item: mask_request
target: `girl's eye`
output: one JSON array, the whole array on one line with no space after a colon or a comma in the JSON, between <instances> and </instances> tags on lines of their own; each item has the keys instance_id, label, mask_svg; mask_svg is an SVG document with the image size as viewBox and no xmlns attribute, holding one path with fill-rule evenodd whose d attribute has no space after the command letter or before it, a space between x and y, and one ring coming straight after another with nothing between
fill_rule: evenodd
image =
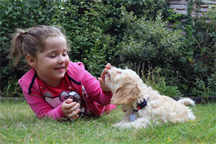
<instances>
[{"instance_id":1,"label":"girl's eye","mask_svg":"<svg viewBox=\"0 0 216 144\"><path fill-rule=\"evenodd\" d=\"M67 56L67 53L64 53L61 55L66 56Z\"/></svg>"},{"instance_id":2,"label":"girl's eye","mask_svg":"<svg viewBox=\"0 0 216 144\"><path fill-rule=\"evenodd\" d=\"M52 55L48 57L52 58L55 58L57 56L54 55Z\"/></svg>"}]
</instances>

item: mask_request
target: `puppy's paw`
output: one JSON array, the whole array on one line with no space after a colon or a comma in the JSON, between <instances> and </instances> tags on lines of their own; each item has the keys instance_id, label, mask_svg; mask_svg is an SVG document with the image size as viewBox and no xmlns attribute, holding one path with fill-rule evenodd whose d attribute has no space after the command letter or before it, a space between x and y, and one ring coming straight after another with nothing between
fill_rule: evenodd
<instances>
[{"instance_id":1,"label":"puppy's paw","mask_svg":"<svg viewBox=\"0 0 216 144\"><path fill-rule=\"evenodd\" d=\"M111 127L114 127L119 128L120 126L120 124L118 123L114 124L112 124Z\"/></svg>"},{"instance_id":2,"label":"puppy's paw","mask_svg":"<svg viewBox=\"0 0 216 144\"><path fill-rule=\"evenodd\" d=\"M111 125L111 127L114 127L119 129L130 128L130 123L129 125L126 123L119 123L121 122Z\"/></svg>"},{"instance_id":3,"label":"puppy's paw","mask_svg":"<svg viewBox=\"0 0 216 144\"><path fill-rule=\"evenodd\" d=\"M114 127L120 129L131 128L131 125L126 124L122 124L116 123L118 124L114 124L110 127Z\"/></svg>"}]
</instances>

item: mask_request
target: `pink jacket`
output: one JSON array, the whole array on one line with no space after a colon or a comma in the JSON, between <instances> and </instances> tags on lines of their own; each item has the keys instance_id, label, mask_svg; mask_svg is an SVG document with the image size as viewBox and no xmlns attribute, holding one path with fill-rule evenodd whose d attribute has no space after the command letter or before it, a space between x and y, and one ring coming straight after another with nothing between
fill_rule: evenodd
<instances>
[{"instance_id":1,"label":"pink jacket","mask_svg":"<svg viewBox=\"0 0 216 144\"><path fill-rule=\"evenodd\" d=\"M71 83L76 90L81 96L82 94L82 86L84 87L88 95L87 99L86 97L86 102L87 106L92 113L97 116L101 116L102 115L104 111L108 111L115 108L115 106L113 105L109 105L112 94L111 92L109 93L103 91L100 86L99 81L88 72L85 69L83 64L79 62L77 63L70 62L67 72L71 81ZM40 89L37 81L36 72L34 69L31 69L18 81L21 87L26 100L29 105L36 115L41 118L42 117L48 117L56 119L64 118L65 116L63 113L61 104L55 108L54 108L46 102L44 98L40 93Z\"/></svg>"}]
</instances>

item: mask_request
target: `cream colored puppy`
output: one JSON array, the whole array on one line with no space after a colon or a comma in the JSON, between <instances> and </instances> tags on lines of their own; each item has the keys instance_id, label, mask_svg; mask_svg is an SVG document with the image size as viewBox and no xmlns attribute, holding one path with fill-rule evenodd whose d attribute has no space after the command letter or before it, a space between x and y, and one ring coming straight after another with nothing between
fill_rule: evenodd
<instances>
[{"instance_id":1,"label":"cream colored puppy","mask_svg":"<svg viewBox=\"0 0 216 144\"><path fill-rule=\"evenodd\" d=\"M130 127L139 128L144 127L146 128L151 125L158 125L169 122L172 123L177 123L186 122L189 120L194 120L195 117L190 108L184 105L195 105L195 102L188 98L183 99L176 101L169 97L168 96L160 95L158 91L154 90L150 87L143 83L142 79L133 71L129 69L112 68L108 70L108 72L105 76L105 82L110 88L113 93L113 96L110 102L115 105L121 105L124 112L126 113L123 118L121 122L112 125L119 128L132 128Z\"/></svg>"}]
</instances>

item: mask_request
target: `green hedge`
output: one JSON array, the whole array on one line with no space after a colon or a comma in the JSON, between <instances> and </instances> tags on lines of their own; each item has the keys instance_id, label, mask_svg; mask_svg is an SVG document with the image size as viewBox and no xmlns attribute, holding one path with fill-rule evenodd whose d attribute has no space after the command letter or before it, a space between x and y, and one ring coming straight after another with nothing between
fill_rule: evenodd
<instances>
[{"instance_id":1,"label":"green hedge","mask_svg":"<svg viewBox=\"0 0 216 144\"><path fill-rule=\"evenodd\" d=\"M214 65L215 63L215 25L208 24L198 18L176 14L168 8L169 6L165 0L148 0L144 1L136 0L107 0L103 1L73 0L64 1L44 0L31 0L27 1L19 0L4 0L0 1L1 13L0 25L1 29L0 35L1 67L1 92L6 96L20 96L21 90L18 85L17 81L26 71L26 69L17 69L13 67L10 62L10 57L8 57L10 46L11 37L16 28L25 29L39 24L52 25L58 25L62 27L71 45L71 51L69 54L72 61L82 61L85 65L87 70L95 76L99 76L105 64L109 62L118 67L124 66L129 60L133 63L145 63L147 67L149 60L153 67L158 67L162 68L162 73L167 73L166 83L171 85L170 81L174 79L178 82L174 85L179 87L182 93L186 95L205 95L203 88L212 92L216 86L215 81ZM166 28L166 20L168 19L181 25L171 30ZM172 76L169 71L179 71ZM186 18L188 20L182 23L180 20ZM23 60L18 64L23 68ZM214 11L208 14L214 17ZM198 35L201 30L204 35L202 36ZM188 11L191 12L190 3ZM181 35L180 30L186 34ZM208 95L213 95L216 93L208 93ZM130 12L134 12L132 16ZM203 59L207 61L203 63ZM160 9L160 15L158 12Z\"/></svg>"},{"instance_id":2,"label":"green hedge","mask_svg":"<svg viewBox=\"0 0 216 144\"><path fill-rule=\"evenodd\" d=\"M182 46L182 39L181 41L182 36L180 30L172 30L167 28L167 21L163 21L162 15L159 11L157 16L155 20L149 20L145 17L135 20L137 18L133 14L133 12L128 13L124 8L122 11L122 15L121 19L122 23L126 23L126 27L122 41L117 45L119 52L120 57L122 62L129 61L139 63L146 63L150 62L154 67L157 66L168 69L173 70L174 68L172 64L182 55L180 51L180 47Z\"/></svg>"}]
</instances>

